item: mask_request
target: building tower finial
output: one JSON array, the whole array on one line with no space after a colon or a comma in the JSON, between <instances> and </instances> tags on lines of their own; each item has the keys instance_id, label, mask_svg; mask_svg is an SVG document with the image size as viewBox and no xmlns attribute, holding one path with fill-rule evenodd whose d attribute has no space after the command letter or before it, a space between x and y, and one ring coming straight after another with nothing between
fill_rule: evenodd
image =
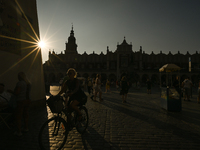
<instances>
[{"instance_id":1,"label":"building tower finial","mask_svg":"<svg viewBox=\"0 0 200 150\"><path fill-rule=\"evenodd\" d=\"M71 31L70 36L74 36L73 24L72 22L72 27Z\"/></svg>"}]
</instances>

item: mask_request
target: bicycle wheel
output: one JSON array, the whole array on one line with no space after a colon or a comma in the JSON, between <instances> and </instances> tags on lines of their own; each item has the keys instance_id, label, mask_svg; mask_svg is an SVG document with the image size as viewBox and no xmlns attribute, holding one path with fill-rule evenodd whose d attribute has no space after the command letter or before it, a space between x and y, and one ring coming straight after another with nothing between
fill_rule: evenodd
<instances>
[{"instance_id":1,"label":"bicycle wheel","mask_svg":"<svg viewBox=\"0 0 200 150\"><path fill-rule=\"evenodd\" d=\"M42 126L39 133L39 145L42 150L52 150L50 149L56 150L54 149L60 150L64 145L67 139L68 134L68 130L66 121L63 118L59 117L53 117L45 122Z\"/></svg>"},{"instance_id":2,"label":"bicycle wheel","mask_svg":"<svg viewBox=\"0 0 200 150\"><path fill-rule=\"evenodd\" d=\"M82 114L82 118L81 121L78 121L78 116L76 116L75 123L76 128L79 133L82 134L84 133L88 126L88 122L89 118L88 116L88 112L86 108L87 107L82 106L79 108Z\"/></svg>"}]
</instances>

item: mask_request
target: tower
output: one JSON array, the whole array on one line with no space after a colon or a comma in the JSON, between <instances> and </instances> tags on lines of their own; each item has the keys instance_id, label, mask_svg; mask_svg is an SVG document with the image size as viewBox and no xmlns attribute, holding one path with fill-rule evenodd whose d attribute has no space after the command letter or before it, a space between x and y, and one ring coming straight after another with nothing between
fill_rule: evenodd
<instances>
[{"instance_id":1,"label":"tower","mask_svg":"<svg viewBox=\"0 0 200 150\"><path fill-rule=\"evenodd\" d=\"M76 38L74 37L74 33L73 26L72 24L72 29L70 33L70 36L68 38L68 44L66 41L65 45L66 43L65 54L70 53L78 54L77 53L77 49Z\"/></svg>"}]
</instances>

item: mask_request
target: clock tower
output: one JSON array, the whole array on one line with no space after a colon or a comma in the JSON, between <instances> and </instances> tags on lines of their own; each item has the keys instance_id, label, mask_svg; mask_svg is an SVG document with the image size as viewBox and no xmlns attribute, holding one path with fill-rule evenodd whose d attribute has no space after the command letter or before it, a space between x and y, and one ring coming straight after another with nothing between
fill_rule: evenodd
<instances>
[{"instance_id":1,"label":"clock tower","mask_svg":"<svg viewBox=\"0 0 200 150\"><path fill-rule=\"evenodd\" d=\"M77 49L76 38L74 37L74 33L73 26L72 24L72 29L70 33L70 36L68 38L68 44L66 41L65 45L66 44L65 54L69 54L67 53L73 54L71 53L77 54Z\"/></svg>"}]
</instances>

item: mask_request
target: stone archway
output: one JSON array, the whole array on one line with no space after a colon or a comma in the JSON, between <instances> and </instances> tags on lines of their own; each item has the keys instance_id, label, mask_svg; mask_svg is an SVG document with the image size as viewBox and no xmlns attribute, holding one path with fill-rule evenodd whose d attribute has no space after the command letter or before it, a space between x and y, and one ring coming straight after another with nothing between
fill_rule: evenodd
<instances>
[{"instance_id":1,"label":"stone archway","mask_svg":"<svg viewBox=\"0 0 200 150\"><path fill-rule=\"evenodd\" d=\"M160 82L161 86L166 87L166 83L167 85L166 80L166 74L161 74L161 84Z\"/></svg>"},{"instance_id":2,"label":"stone archway","mask_svg":"<svg viewBox=\"0 0 200 150\"><path fill-rule=\"evenodd\" d=\"M137 82L140 81L140 76L136 73L135 75L135 79Z\"/></svg>"},{"instance_id":3,"label":"stone archway","mask_svg":"<svg viewBox=\"0 0 200 150\"><path fill-rule=\"evenodd\" d=\"M152 84L158 85L159 83L159 76L156 74L154 74L151 76L151 80Z\"/></svg>"},{"instance_id":4,"label":"stone archway","mask_svg":"<svg viewBox=\"0 0 200 150\"><path fill-rule=\"evenodd\" d=\"M150 77L146 74L143 74L142 77L142 83L146 83L148 78Z\"/></svg>"}]
</instances>

